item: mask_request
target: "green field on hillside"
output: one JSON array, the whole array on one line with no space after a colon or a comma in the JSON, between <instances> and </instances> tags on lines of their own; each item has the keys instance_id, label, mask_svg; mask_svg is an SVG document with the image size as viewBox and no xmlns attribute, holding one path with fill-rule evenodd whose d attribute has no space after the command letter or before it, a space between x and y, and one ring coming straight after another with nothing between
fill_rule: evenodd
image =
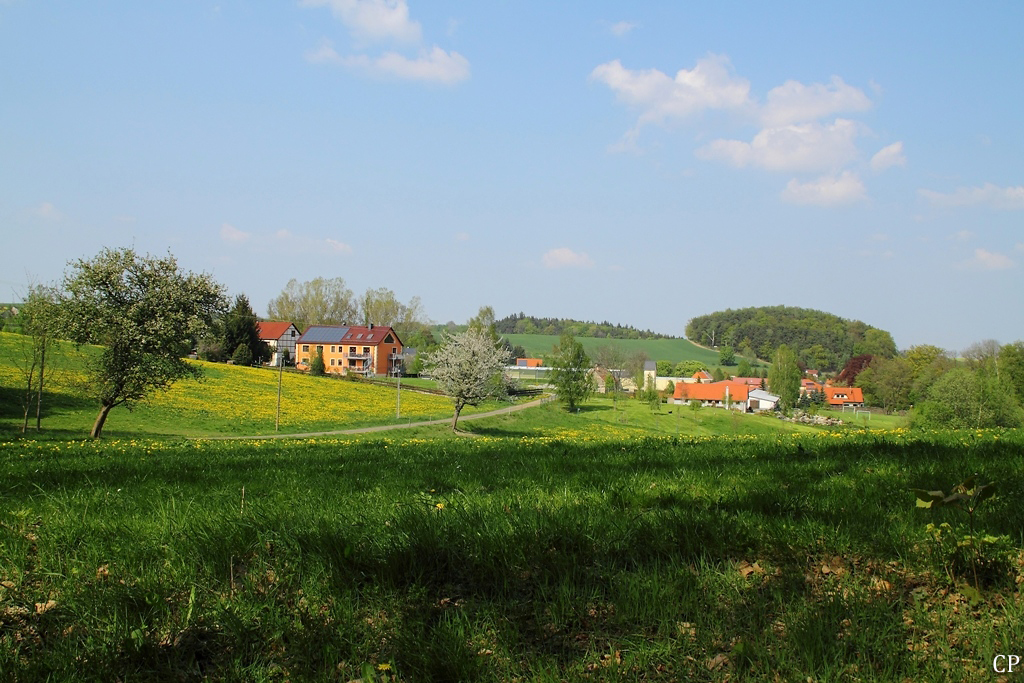
<instances>
[{"instance_id":1,"label":"green field on hillside","mask_svg":"<svg viewBox=\"0 0 1024 683\"><path fill-rule=\"evenodd\" d=\"M1021 652L1024 645L1024 508L1016 497L1024 487L1024 434L1018 431L864 433L852 430L787 435L591 440L590 434L450 440L336 439L190 443L159 441L0 442L0 678L16 681L498 681L990 681L993 654ZM910 488L946 489L975 471L1002 487L974 516L981 556L972 562L965 514L916 508Z\"/></svg>"},{"instance_id":2,"label":"green field on hillside","mask_svg":"<svg viewBox=\"0 0 1024 683\"><path fill-rule=\"evenodd\" d=\"M677 363L683 360L695 360L705 363L710 369L719 365L719 352L700 347L685 339L654 339L642 340L580 337L576 339L582 344L589 355L599 346L612 345L620 347L628 354L638 351L645 352L650 360L667 360ZM559 337L551 335L523 334L509 334L503 335L513 345L520 345L526 350L529 357L540 357L551 354L553 347L559 343Z\"/></svg>"},{"instance_id":3,"label":"green field on hillside","mask_svg":"<svg viewBox=\"0 0 1024 683\"><path fill-rule=\"evenodd\" d=\"M198 362L206 374L202 380L182 380L130 410L121 406L112 410L103 433L106 437L252 435L273 433L277 411L278 371L270 368L251 368L222 364ZM329 377L314 377L298 372L282 373L281 432L294 433L337 430L365 426L451 417L453 408L448 397L414 391L411 386L402 386L401 420L396 420L396 389L384 386ZM45 385L43 427L48 434L72 439L87 435L99 410L98 403L82 396L83 363L87 354L95 353L95 348L61 343L51 352L52 370ZM22 424L24 385L18 370L24 336L0 332L0 435L14 433ZM466 410L465 415L499 407L505 404L494 402Z\"/></svg>"}]
</instances>

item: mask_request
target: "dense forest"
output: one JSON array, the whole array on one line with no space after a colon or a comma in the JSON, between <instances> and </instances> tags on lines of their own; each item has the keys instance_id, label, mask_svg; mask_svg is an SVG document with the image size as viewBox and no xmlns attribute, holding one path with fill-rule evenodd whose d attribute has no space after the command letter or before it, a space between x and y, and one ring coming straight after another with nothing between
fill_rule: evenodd
<instances>
[{"instance_id":1,"label":"dense forest","mask_svg":"<svg viewBox=\"0 0 1024 683\"><path fill-rule=\"evenodd\" d=\"M838 370L853 356L864 354L875 356L891 357L897 354L896 346L890 334L860 321L844 319L835 315L817 310L783 306L773 306L721 311L690 319L686 328L687 337L695 343L711 347L730 346L743 356L770 359L780 345L785 344L795 351L799 359L806 367L828 371Z\"/></svg>"},{"instance_id":2,"label":"dense forest","mask_svg":"<svg viewBox=\"0 0 1024 683\"><path fill-rule=\"evenodd\" d=\"M500 334L533 334L560 335L567 330L575 337L611 338L622 339L661 339L674 338L670 335L660 334L627 326L605 322L598 323L556 318L539 318L525 315L521 312L495 321L496 330Z\"/></svg>"}]
</instances>

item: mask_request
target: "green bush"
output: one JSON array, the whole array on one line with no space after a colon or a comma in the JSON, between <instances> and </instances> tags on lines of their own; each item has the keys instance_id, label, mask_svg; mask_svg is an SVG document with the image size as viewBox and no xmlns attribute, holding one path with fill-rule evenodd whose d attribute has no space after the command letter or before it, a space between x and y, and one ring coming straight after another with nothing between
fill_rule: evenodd
<instances>
[{"instance_id":1,"label":"green bush","mask_svg":"<svg viewBox=\"0 0 1024 683\"><path fill-rule=\"evenodd\" d=\"M240 343L236 348L232 356L233 364L244 366L251 366L253 363L253 358L252 353L246 344Z\"/></svg>"},{"instance_id":2,"label":"green bush","mask_svg":"<svg viewBox=\"0 0 1024 683\"><path fill-rule=\"evenodd\" d=\"M310 363L310 374L314 376L324 376L326 369L322 354L319 350L314 353Z\"/></svg>"}]
</instances>

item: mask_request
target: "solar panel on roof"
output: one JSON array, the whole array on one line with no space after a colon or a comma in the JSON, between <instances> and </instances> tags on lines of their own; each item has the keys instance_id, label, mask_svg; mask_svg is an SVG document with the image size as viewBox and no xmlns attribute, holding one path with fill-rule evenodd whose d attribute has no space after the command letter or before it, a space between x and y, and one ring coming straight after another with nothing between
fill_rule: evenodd
<instances>
[{"instance_id":1,"label":"solar panel on roof","mask_svg":"<svg viewBox=\"0 0 1024 683\"><path fill-rule=\"evenodd\" d=\"M302 343L336 343L342 339L349 329L348 327L325 326L311 326L302 336Z\"/></svg>"}]
</instances>

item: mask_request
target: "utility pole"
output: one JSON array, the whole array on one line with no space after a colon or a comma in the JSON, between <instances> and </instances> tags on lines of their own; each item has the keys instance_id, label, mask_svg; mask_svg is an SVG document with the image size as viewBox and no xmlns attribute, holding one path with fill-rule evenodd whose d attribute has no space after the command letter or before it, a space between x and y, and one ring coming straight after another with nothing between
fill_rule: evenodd
<instances>
[{"instance_id":1,"label":"utility pole","mask_svg":"<svg viewBox=\"0 0 1024 683\"><path fill-rule=\"evenodd\" d=\"M400 419L400 401L401 379L402 370L399 365L400 360L401 361L405 359L398 354L396 354L396 365L395 363L397 381L396 400L396 420Z\"/></svg>"},{"instance_id":2,"label":"utility pole","mask_svg":"<svg viewBox=\"0 0 1024 683\"><path fill-rule=\"evenodd\" d=\"M284 364L282 355L278 352L277 357L279 368L279 376L277 398L277 403L275 423L275 432L279 431L281 400L282 388L283 368Z\"/></svg>"}]
</instances>

